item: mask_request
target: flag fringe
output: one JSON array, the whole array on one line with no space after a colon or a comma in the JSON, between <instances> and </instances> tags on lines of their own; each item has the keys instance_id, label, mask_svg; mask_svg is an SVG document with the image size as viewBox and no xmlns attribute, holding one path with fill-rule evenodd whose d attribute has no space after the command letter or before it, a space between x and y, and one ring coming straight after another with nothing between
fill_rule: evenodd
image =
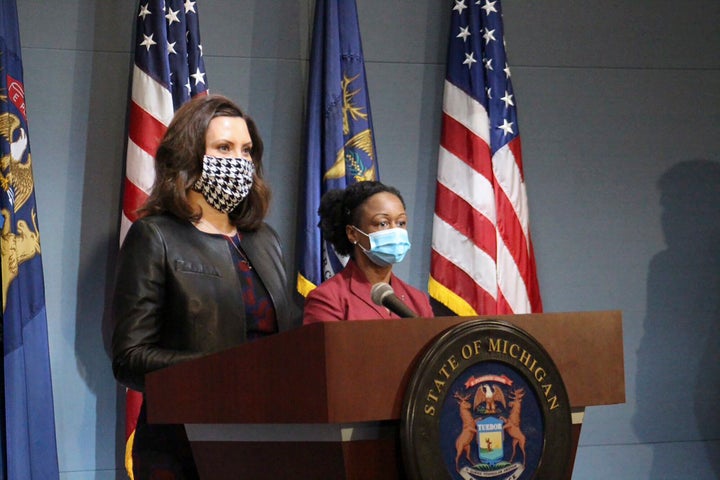
<instances>
[{"instance_id":1,"label":"flag fringe","mask_svg":"<svg viewBox=\"0 0 720 480\"><path fill-rule=\"evenodd\" d=\"M438 301L450 309L459 316L477 316L478 314L469 303L445 286L430 276L428 283L428 291L431 296Z\"/></svg>"},{"instance_id":2,"label":"flag fringe","mask_svg":"<svg viewBox=\"0 0 720 480\"><path fill-rule=\"evenodd\" d=\"M133 469L133 463L132 452L134 441L135 431L134 428L127 440L126 444L125 453L125 459L124 463L127 474L130 480L134 480Z\"/></svg>"},{"instance_id":3,"label":"flag fringe","mask_svg":"<svg viewBox=\"0 0 720 480\"><path fill-rule=\"evenodd\" d=\"M298 273L297 280L297 290L303 297L307 297L308 294L317 287L316 285L306 278L300 273Z\"/></svg>"}]
</instances>

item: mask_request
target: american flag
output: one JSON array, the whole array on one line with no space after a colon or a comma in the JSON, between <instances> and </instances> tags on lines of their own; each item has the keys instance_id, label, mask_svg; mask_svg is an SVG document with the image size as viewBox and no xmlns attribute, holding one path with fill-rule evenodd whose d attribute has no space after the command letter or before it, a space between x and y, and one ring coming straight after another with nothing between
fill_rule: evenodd
<instances>
[{"instance_id":1,"label":"american flag","mask_svg":"<svg viewBox=\"0 0 720 480\"><path fill-rule=\"evenodd\" d=\"M438 166L429 291L432 296L458 314L467 315L540 312L542 308L531 238L516 105L504 44L501 4L499 0L454 0L453 4L447 62Z\"/></svg>"},{"instance_id":2,"label":"american flag","mask_svg":"<svg viewBox=\"0 0 720 480\"><path fill-rule=\"evenodd\" d=\"M152 187L154 179L154 155L158 144L177 108L193 96L207 93L207 83L200 39L197 3L187 0L151 0L140 3L137 18L135 52L132 80L132 90L130 103L126 166L121 234L121 243L130 225L137 217L135 212L145 201Z\"/></svg>"},{"instance_id":3,"label":"american flag","mask_svg":"<svg viewBox=\"0 0 720 480\"><path fill-rule=\"evenodd\" d=\"M197 2L186 0L148 0L140 2L136 22L136 39L129 114L126 164L120 237L121 244L130 226L137 218L137 209L143 205L151 190L155 178L154 157L159 142L174 114L175 110L193 96L207 93L207 83L200 39ZM142 398L140 393L129 390L126 399L126 466L132 479L131 451L133 436Z\"/></svg>"}]
</instances>

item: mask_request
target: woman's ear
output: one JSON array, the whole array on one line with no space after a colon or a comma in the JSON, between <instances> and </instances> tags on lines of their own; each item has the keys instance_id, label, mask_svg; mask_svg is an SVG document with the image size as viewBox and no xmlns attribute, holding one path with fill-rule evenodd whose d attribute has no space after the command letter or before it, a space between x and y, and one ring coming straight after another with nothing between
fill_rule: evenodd
<instances>
[{"instance_id":1,"label":"woman's ear","mask_svg":"<svg viewBox=\"0 0 720 480\"><path fill-rule=\"evenodd\" d=\"M358 231L354 227L350 225L346 225L346 235L350 243L354 245L358 243L358 235L359 235Z\"/></svg>"}]
</instances>

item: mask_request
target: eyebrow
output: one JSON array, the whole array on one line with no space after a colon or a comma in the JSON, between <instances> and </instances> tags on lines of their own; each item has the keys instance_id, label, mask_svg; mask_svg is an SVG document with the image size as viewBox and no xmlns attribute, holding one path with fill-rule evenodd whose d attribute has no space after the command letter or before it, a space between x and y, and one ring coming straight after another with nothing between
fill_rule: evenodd
<instances>
[{"instance_id":1,"label":"eyebrow","mask_svg":"<svg viewBox=\"0 0 720 480\"><path fill-rule=\"evenodd\" d=\"M229 139L224 137L222 137L212 141L211 144L229 144L236 145L237 143L232 140ZM253 146L253 142L251 141L247 141L249 142L240 143L241 148L242 147L247 147L252 148Z\"/></svg>"}]
</instances>

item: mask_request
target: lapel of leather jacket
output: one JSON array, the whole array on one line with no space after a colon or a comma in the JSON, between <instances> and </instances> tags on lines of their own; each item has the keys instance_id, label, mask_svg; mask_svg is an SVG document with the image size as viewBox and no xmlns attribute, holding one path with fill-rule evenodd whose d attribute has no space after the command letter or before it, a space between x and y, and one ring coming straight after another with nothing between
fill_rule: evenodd
<instances>
[{"instance_id":1,"label":"lapel of leather jacket","mask_svg":"<svg viewBox=\"0 0 720 480\"><path fill-rule=\"evenodd\" d=\"M284 331L291 328L291 319L288 313L288 307L285 303L286 296L284 292L286 287L284 266L279 255L275 256L270 253L275 249L279 251L280 247L273 235L269 234L262 228L255 232L246 232L241 235L241 246L253 268L267 290L274 307L279 331Z\"/></svg>"}]
</instances>

